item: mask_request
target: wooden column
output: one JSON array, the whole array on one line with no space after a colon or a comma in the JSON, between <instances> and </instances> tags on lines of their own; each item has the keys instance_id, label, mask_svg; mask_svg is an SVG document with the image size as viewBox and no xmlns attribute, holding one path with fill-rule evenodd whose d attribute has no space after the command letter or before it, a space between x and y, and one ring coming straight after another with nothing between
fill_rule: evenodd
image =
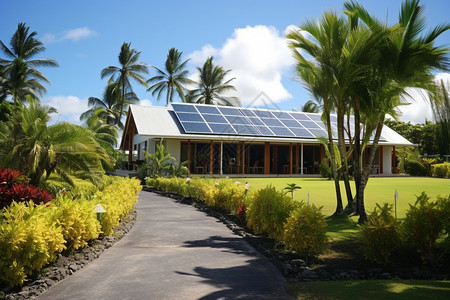
<instances>
[{"instance_id":1,"label":"wooden column","mask_svg":"<svg viewBox=\"0 0 450 300\"><path fill-rule=\"evenodd\" d=\"M188 167L188 173L191 173L191 146L190 139L188 139L187 145L188 149L187 151Z\"/></svg>"},{"instance_id":2,"label":"wooden column","mask_svg":"<svg viewBox=\"0 0 450 300\"><path fill-rule=\"evenodd\" d=\"M302 142L301 147L301 153L300 168L301 172L300 173L302 176L304 173L304 166L303 168L304 164L304 146Z\"/></svg>"},{"instance_id":3,"label":"wooden column","mask_svg":"<svg viewBox=\"0 0 450 300\"><path fill-rule=\"evenodd\" d=\"M210 168L209 173L212 174L213 172L213 159L214 151L213 142L211 139L210 144Z\"/></svg>"},{"instance_id":4,"label":"wooden column","mask_svg":"<svg viewBox=\"0 0 450 300\"><path fill-rule=\"evenodd\" d=\"M220 151L219 160L220 158L219 167L219 174L223 175L223 141L221 141L220 146Z\"/></svg>"},{"instance_id":5,"label":"wooden column","mask_svg":"<svg viewBox=\"0 0 450 300\"><path fill-rule=\"evenodd\" d=\"M242 154L242 174L245 174L245 145L243 141L242 143L242 148L241 146Z\"/></svg>"},{"instance_id":6,"label":"wooden column","mask_svg":"<svg viewBox=\"0 0 450 300\"><path fill-rule=\"evenodd\" d=\"M292 174L293 164L293 147L292 143L290 143L289 148L289 174L293 175Z\"/></svg>"},{"instance_id":7,"label":"wooden column","mask_svg":"<svg viewBox=\"0 0 450 300\"><path fill-rule=\"evenodd\" d=\"M299 144L296 144L296 166L297 168L295 173L298 174L299 172L300 165L299 158Z\"/></svg>"},{"instance_id":8,"label":"wooden column","mask_svg":"<svg viewBox=\"0 0 450 300\"><path fill-rule=\"evenodd\" d=\"M264 174L270 174L270 142L265 142L264 145Z\"/></svg>"},{"instance_id":9,"label":"wooden column","mask_svg":"<svg viewBox=\"0 0 450 300\"><path fill-rule=\"evenodd\" d=\"M196 173L197 171L197 167L196 169L197 165L197 143L194 143L194 156L193 163L194 161L193 170L195 170Z\"/></svg>"},{"instance_id":10,"label":"wooden column","mask_svg":"<svg viewBox=\"0 0 450 300\"><path fill-rule=\"evenodd\" d=\"M129 139L128 150L129 148L129 153L128 157L129 163L129 170L132 163L133 149L133 135L129 133L128 135Z\"/></svg>"},{"instance_id":11,"label":"wooden column","mask_svg":"<svg viewBox=\"0 0 450 300\"><path fill-rule=\"evenodd\" d=\"M380 174L384 173L383 172L383 146L379 146L379 167L380 165L379 170Z\"/></svg>"}]
</instances>

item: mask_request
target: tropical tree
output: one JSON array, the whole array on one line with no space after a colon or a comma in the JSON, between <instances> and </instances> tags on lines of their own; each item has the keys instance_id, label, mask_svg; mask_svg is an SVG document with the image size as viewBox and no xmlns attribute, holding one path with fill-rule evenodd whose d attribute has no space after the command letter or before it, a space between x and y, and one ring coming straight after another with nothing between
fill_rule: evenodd
<instances>
[{"instance_id":1,"label":"tropical tree","mask_svg":"<svg viewBox=\"0 0 450 300\"><path fill-rule=\"evenodd\" d=\"M436 125L436 135L438 143L437 144L440 155L446 155L450 154L450 81L445 82L441 80L438 87L437 91L435 95L436 101L434 102L432 101L433 114Z\"/></svg>"},{"instance_id":2,"label":"tropical tree","mask_svg":"<svg viewBox=\"0 0 450 300\"><path fill-rule=\"evenodd\" d=\"M188 78L188 72L186 69L186 65L189 60L181 61L182 52L180 52L174 48L170 48L165 64L165 71L153 66L152 67L157 70L157 75L149 79L147 83L157 82L147 89L147 91L152 91L153 96L157 95L157 99L159 100L163 92L166 92L166 106L173 101L175 91L184 103L184 92L186 91L185 84L193 84L194 82Z\"/></svg>"},{"instance_id":3,"label":"tropical tree","mask_svg":"<svg viewBox=\"0 0 450 300\"><path fill-rule=\"evenodd\" d=\"M417 87L433 91L434 87L432 70L447 70L449 65L447 49L435 46L434 41L444 32L449 29L449 25L439 25L427 34L423 33L425 21L423 14L423 9L418 0L403 1L400 11L398 25L388 28L369 14L362 6L354 2L346 2L344 6L351 22L351 28L355 31L368 29L373 33L388 32L388 34L378 39L378 43L372 48L373 53L369 60L371 68L358 80L354 80L351 90L351 103L355 119L355 149L354 156L359 158L355 161L354 171L357 197L357 207L361 222L365 222L368 218L364 208L364 190L366 186L384 122L386 113L395 114L395 110L405 98L399 96L406 93L406 87ZM371 146L368 159L362 164L362 151L370 142ZM359 132L360 122L365 124L363 135L360 139Z\"/></svg>"},{"instance_id":4,"label":"tropical tree","mask_svg":"<svg viewBox=\"0 0 450 300\"><path fill-rule=\"evenodd\" d=\"M222 94L227 91L236 90L234 86L230 83L236 78L226 79L231 70L224 70L223 67L219 66L213 64L213 57L211 56L206 61L202 67L197 67L200 77L198 83L198 88L193 90L191 99L195 99L196 103L223 105L232 106L239 105L239 100L235 97L231 97L223 96Z\"/></svg>"},{"instance_id":5,"label":"tropical tree","mask_svg":"<svg viewBox=\"0 0 450 300\"><path fill-rule=\"evenodd\" d=\"M148 66L143 62L138 62L141 52L139 52L135 49L131 47L131 43L123 43L118 58L120 66L106 66L101 72L101 79L110 76L109 83L116 82L120 87L119 112L120 117L123 115L127 105L127 94L133 94L133 88L132 90L131 79L146 87L148 86L142 74L148 74ZM121 118L118 118L115 124L119 124Z\"/></svg>"},{"instance_id":6,"label":"tropical tree","mask_svg":"<svg viewBox=\"0 0 450 300\"><path fill-rule=\"evenodd\" d=\"M151 177L157 177L165 175L169 175L171 171L175 172L176 170L173 165L174 165L175 159L165 148L163 144L162 139L161 142L156 145L156 150L154 154L149 153L145 151L145 159L148 163L143 164L140 169L147 175ZM184 166L180 165L180 168Z\"/></svg>"},{"instance_id":7,"label":"tropical tree","mask_svg":"<svg viewBox=\"0 0 450 300\"><path fill-rule=\"evenodd\" d=\"M23 103L26 99L25 95L29 95L34 99L38 99L46 90L42 83L50 84L49 80L39 71L34 68L41 67L57 67L58 65L56 61L52 59L34 59L35 56L46 50L42 42L35 38L36 32L29 33L29 27L24 23L19 23L17 29L10 40L10 47L7 47L3 41L0 41L0 50L8 59L0 58L0 70L2 75L0 77L0 98L5 98L6 95L10 95L14 103Z\"/></svg>"},{"instance_id":8,"label":"tropical tree","mask_svg":"<svg viewBox=\"0 0 450 300\"><path fill-rule=\"evenodd\" d=\"M319 108L320 109L318 104L311 100L308 100L303 106L302 104L301 110L302 112L317 113L319 112Z\"/></svg>"},{"instance_id":9,"label":"tropical tree","mask_svg":"<svg viewBox=\"0 0 450 300\"><path fill-rule=\"evenodd\" d=\"M21 170L30 178L30 184L38 185L48 179L51 174L56 174L73 186L72 176L85 178L95 182L99 181L103 172L101 162L109 162L109 157L96 141L92 133L83 127L68 123L59 123L48 127L49 115L57 110L47 106L42 106L30 97L28 97L28 106L23 106L16 110L11 119L0 126L0 165L10 168Z\"/></svg>"},{"instance_id":10,"label":"tropical tree","mask_svg":"<svg viewBox=\"0 0 450 300\"><path fill-rule=\"evenodd\" d=\"M126 115L126 111L122 111L122 115L120 115L121 104L122 106L121 99L122 95L120 83L114 82L110 82L106 87L103 96L103 100L95 97L88 97L88 105L90 109L80 115L80 120L84 121L91 117L95 113L98 117L102 118L109 124L116 124L121 129L123 129L124 125L122 122L122 116ZM125 100L125 106L138 102L139 100L135 93L131 91L124 94Z\"/></svg>"}]
</instances>

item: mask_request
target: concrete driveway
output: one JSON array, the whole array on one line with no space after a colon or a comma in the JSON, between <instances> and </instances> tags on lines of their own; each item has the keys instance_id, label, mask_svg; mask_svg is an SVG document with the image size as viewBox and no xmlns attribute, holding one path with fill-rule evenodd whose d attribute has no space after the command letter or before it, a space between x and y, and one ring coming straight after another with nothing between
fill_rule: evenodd
<instances>
[{"instance_id":1,"label":"concrete driveway","mask_svg":"<svg viewBox=\"0 0 450 300\"><path fill-rule=\"evenodd\" d=\"M171 199L147 192L140 192L137 207L138 216L133 229L122 239L83 269L52 287L37 298L42 300L47 299L293 299L287 291L285 280L276 268L265 258L257 252L241 238L235 235L222 223L191 206L180 204Z\"/></svg>"}]
</instances>

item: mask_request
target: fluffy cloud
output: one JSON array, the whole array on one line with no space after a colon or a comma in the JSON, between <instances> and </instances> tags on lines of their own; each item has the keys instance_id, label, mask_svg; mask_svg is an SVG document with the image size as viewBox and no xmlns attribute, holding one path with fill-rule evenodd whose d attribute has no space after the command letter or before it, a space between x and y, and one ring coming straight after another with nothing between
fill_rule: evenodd
<instances>
[{"instance_id":1,"label":"fluffy cloud","mask_svg":"<svg viewBox=\"0 0 450 300\"><path fill-rule=\"evenodd\" d=\"M81 114L89 109L87 104L89 100L85 99L81 99L75 96L55 96L47 98L43 102L43 104L48 105L57 109L57 113L52 115L51 122L55 123L63 121L79 124L81 123L79 119Z\"/></svg>"},{"instance_id":2,"label":"fluffy cloud","mask_svg":"<svg viewBox=\"0 0 450 300\"><path fill-rule=\"evenodd\" d=\"M424 123L425 120L432 121L433 117L432 110L428 93L420 89L412 88L406 90L409 95L404 99L411 104L405 106L401 106L399 109L402 114L400 118L401 121L415 123ZM435 76L435 80L439 83L442 79L446 87L450 90L450 73L440 73Z\"/></svg>"},{"instance_id":3,"label":"fluffy cloud","mask_svg":"<svg viewBox=\"0 0 450 300\"><path fill-rule=\"evenodd\" d=\"M254 106L259 106L267 104L258 96L262 93L271 101L275 103L291 98L291 94L286 90L282 83L283 74L288 68L294 64L294 61L285 39L275 27L259 25L235 29L232 37L227 40L221 49L217 49L209 45L204 46L201 50L196 51L189 55L191 62L197 65L203 64L207 57L213 55L215 56L215 63L224 67L224 69L231 69L230 76L237 79L232 82L238 91L236 95L240 99L243 106L251 105Z\"/></svg>"},{"instance_id":4,"label":"fluffy cloud","mask_svg":"<svg viewBox=\"0 0 450 300\"><path fill-rule=\"evenodd\" d=\"M151 100L147 99L141 99L139 104L143 106L152 106L152 104Z\"/></svg>"},{"instance_id":5,"label":"fluffy cloud","mask_svg":"<svg viewBox=\"0 0 450 300\"><path fill-rule=\"evenodd\" d=\"M70 29L65 31L65 32L58 34L46 33L43 37L42 39L44 43L48 44L55 43L63 41L68 40L75 42L77 42L82 39L89 38L96 36L97 34L96 32L92 30L87 27L79 27L81 28Z\"/></svg>"}]
</instances>

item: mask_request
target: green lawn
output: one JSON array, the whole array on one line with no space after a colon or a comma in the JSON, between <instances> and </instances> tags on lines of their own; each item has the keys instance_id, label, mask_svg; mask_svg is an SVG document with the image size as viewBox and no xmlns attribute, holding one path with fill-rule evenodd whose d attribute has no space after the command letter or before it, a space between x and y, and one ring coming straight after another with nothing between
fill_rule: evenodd
<instances>
[{"instance_id":1,"label":"green lawn","mask_svg":"<svg viewBox=\"0 0 450 300\"><path fill-rule=\"evenodd\" d=\"M433 198L438 195L448 195L450 192L450 179L446 179L422 177L391 177L379 178L370 178L365 192L366 202L366 211L372 211L376 203L383 203L387 202L393 204L395 189L397 189L399 195L398 206L398 218L404 217L409 203L414 203L417 195L424 191ZM318 206L323 206L322 212L327 216L333 214L336 204L336 199L334 185L335 182L321 178L232 178L243 183L249 182L251 189L259 189L271 184L281 190L289 183L295 183L303 188L294 192L294 199L307 201L309 192L310 202ZM344 205L346 204L345 192L343 183L341 183ZM352 188L354 193L352 181Z\"/></svg>"},{"instance_id":2,"label":"green lawn","mask_svg":"<svg viewBox=\"0 0 450 300\"><path fill-rule=\"evenodd\" d=\"M387 299L391 300L404 299L447 299L450 294L450 281L422 280L367 280L365 281L335 281L299 282L291 285L291 289L298 299Z\"/></svg>"}]
</instances>

